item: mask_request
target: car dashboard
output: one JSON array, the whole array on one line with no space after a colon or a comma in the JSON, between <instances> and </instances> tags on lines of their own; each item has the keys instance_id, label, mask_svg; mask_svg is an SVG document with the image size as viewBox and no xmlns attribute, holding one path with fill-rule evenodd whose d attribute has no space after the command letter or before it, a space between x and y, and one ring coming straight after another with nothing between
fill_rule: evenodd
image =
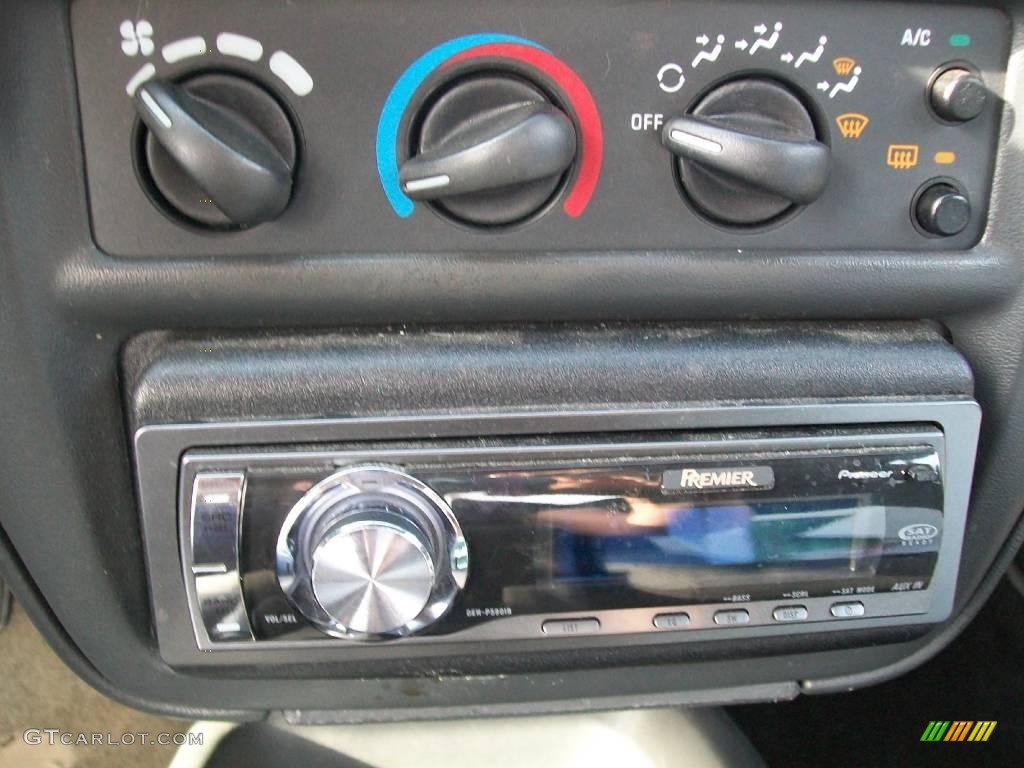
<instances>
[{"instance_id":1,"label":"car dashboard","mask_svg":"<svg viewBox=\"0 0 1024 768\"><path fill-rule=\"evenodd\" d=\"M180 717L250 721L278 711L293 725L778 701L875 685L912 670L950 644L982 606L1024 539L1024 390L1020 383L1022 308L1020 57L1022 7L1016 3L786 2L307 2L48 0L4 7L0 59L10 82L2 97L0 176L0 572L60 657L95 687L131 705Z\"/></svg>"}]
</instances>

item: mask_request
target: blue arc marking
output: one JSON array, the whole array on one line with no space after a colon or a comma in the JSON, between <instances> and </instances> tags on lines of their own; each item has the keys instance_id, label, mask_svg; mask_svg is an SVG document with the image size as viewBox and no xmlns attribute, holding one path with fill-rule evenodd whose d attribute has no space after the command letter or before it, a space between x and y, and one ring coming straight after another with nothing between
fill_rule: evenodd
<instances>
[{"instance_id":1,"label":"blue arc marking","mask_svg":"<svg viewBox=\"0 0 1024 768\"><path fill-rule=\"evenodd\" d=\"M548 50L529 40L511 35L484 33L460 37L441 44L427 52L409 66L398 79L385 101L378 125L376 144L376 157L379 176L385 195L398 216L405 218L411 215L414 209L414 202L404 194L400 188L397 149L400 121L414 94L426 78L446 60L470 48L482 45L498 43L517 43L544 50Z\"/></svg>"}]
</instances>

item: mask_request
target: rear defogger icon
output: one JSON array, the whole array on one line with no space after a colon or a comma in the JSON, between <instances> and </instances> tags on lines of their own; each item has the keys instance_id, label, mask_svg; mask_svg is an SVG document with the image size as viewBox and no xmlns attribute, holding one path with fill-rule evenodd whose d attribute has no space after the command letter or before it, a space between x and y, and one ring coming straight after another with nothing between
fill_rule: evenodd
<instances>
[{"instance_id":1,"label":"rear defogger icon","mask_svg":"<svg viewBox=\"0 0 1024 768\"><path fill-rule=\"evenodd\" d=\"M917 165L919 157L919 146L906 144L892 144L888 146L886 157L886 164L892 168L899 170L909 170Z\"/></svg>"}]
</instances>

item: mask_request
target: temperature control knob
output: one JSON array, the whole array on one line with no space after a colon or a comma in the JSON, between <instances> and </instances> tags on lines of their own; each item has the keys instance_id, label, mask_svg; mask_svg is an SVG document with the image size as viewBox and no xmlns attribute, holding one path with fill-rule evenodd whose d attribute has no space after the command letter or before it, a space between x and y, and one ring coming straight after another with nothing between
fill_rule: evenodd
<instances>
[{"instance_id":1,"label":"temperature control knob","mask_svg":"<svg viewBox=\"0 0 1024 768\"><path fill-rule=\"evenodd\" d=\"M173 215L199 225L221 230L251 227L278 217L286 208L291 197L297 153L295 133L287 113L268 91L245 78L220 73L200 75L180 83L155 78L139 86L134 94L135 108L146 129L142 143L140 163L162 206Z\"/></svg>"},{"instance_id":2,"label":"temperature control knob","mask_svg":"<svg viewBox=\"0 0 1024 768\"><path fill-rule=\"evenodd\" d=\"M391 467L354 467L338 472L310 489L291 510L278 537L277 554L278 579L284 592L305 617L322 630L334 636L368 640L404 636L427 627L443 615L465 583L468 567L468 549L457 520L447 503L422 482Z\"/></svg>"},{"instance_id":3,"label":"temperature control knob","mask_svg":"<svg viewBox=\"0 0 1024 768\"><path fill-rule=\"evenodd\" d=\"M514 224L542 211L559 190L567 171L575 160L577 148L576 128L569 116L536 85L511 74L490 74L461 78L423 108L415 120L409 156L400 167L399 180L403 192L414 200L431 201L439 211L461 222L480 227L499 227Z\"/></svg>"},{"instance_id":4,"label":"temperature control knob","mask_svg":"<svg viewBox=\"0 0 1024 768\"><path fill-rule=\"evenodd\" d=\"M699 101L688 115L666 121L662 135L662 144L678 158L677 167L682 187L697 210L717 223L740 226L755 226L768 223L798 206L809 204L818 198L825 189L830 169L830 149L818 138L812 117L804 103L788 88L776 81L765 78L748 77L738 79L716 87Z\"/></svg>"}]
</instances>

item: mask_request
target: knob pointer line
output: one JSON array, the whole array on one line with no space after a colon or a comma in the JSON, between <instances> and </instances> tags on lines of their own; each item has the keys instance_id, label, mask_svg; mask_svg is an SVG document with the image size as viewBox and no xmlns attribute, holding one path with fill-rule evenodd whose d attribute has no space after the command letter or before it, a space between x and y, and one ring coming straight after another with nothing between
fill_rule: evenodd
<instances>
[{"instance_id":1,"label":"knob pointer line","mask_svg":"<svg viewBox=\"0 0 1024 768\"><path fill-rule=\"evenodd\" d=\"M412 214L415 204L403 191L400 184L397 151L399 130L403 116L419 87L437 69L474 58L504 58L524 63L548 77L560 90L575 115L579 128L579 164L577 174L563 203L563 211L571 217L578 217L585 209L597 184L602 162L603 138L600 117L592 96L575 71L538 44L524 38L500 34L478 34L453 39L430 50L410 65L398 79L385 101L378 125L376 151L379 178L386 197L397 215L405 219Z\"/></svg>"}]
</instances>

